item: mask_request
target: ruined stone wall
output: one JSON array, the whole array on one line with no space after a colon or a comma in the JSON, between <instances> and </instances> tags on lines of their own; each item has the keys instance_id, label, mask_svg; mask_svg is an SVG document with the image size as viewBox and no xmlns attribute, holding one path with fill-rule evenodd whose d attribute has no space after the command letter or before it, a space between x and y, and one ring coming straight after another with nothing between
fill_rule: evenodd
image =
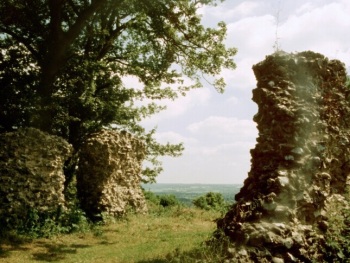
<instances>
[{"instance_id":1,"label":"ruined stone wall","mask_svg":"<svg viewBox=\"0 0 350 263\"><path fill-rule=\"evenodd\" d=\"M61 206L64 206L63 184L65 179L63 172L63 166L65 161L70 155L72 151L72 147L62 139L58 137L49 135L33 128L27 128L13 132L5 133L0 135L0 217L13 227L16 227L18 220L22 220L27 216L27 212L34 208L37 212L54 211Z\"/></svg>"},{"instance_id":2,"label":"ruined stone wall","mask_svg":"<svg viewBox=\"0 0 350 263\"><path fill-rule=\"evenodd\" d=\"M349 90L345 87L346 75L344 66L340 61L327 59L323 55L310 52L291 54L278 51L253 67L258 86L253 91L253 99L258 105L259 109L254 118L258 125L259 135L255 149L251 150L251 169L240 192L236 196L237 202L222 220L218 221L218 228L224 231L234 244L231 249L233 262L311 262L321 257L315 245L323 242L323 235L327 230L327 204L331 199L336 199L345 192L350 172L350 123Z\"/></svg>"},{"instance_id":3,"label":"ruined stone wall","mask_svg":"<svg viewBox=\"0 0 350 263\"><path fill-rule=\"evenodd\" d=\"M119 132L103 130L90 136L81 148L80 154L79 167L77 177L77 184L78 194L83 210L92 218L103 212L113 216L117 216L125 214L127 209L132 208L139 212L143 212L147 210L145 200L140 185L140 180L141 164L145 156L145 148L143 143L126 132Z\"/></svg>"}]
</instances>

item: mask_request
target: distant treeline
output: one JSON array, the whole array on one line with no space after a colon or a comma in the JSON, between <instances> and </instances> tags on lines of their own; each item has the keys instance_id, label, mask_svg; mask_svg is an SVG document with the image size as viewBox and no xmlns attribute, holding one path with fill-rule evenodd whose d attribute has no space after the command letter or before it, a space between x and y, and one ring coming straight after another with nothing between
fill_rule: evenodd
<instances>
[{"instance_id":1,"label":"distant treeline","mask_svg":"<svg viewBox=\"0 0 350 263\"><path fill-rule=\"evenodd\" d=\"M182 203L186 205L192 205L192 201L196 198L205 194L209 192L221 193L224 199L229 203L233 203L235 195L238 193L242 185L238 184L146 184L141 186L147 191L150 191L160 196L165 195L173 195Z\"/></svg>"}]
</instances>

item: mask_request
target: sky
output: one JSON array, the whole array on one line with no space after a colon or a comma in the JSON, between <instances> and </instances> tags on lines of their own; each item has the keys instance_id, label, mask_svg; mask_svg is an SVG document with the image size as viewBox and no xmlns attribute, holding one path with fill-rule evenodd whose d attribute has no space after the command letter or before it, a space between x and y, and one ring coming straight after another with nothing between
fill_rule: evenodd
<instances>
[{"instance_id":1,"label":"sky","mask_svg":"<svg viewBox=\"0 0 350 263\"><path fill-rule=\"evenodd\" d=\"M256 104L251 100L253 90L256 86L256 81L252 69L253 65L263 60L268 55L274 52L276 47L287 52L299 52L307 50L321 53L331 59L338 59L345 63L348 72L350 72L350 0L252 0L248 1L236 0L226 0L215 7L211 6L202 7L199 12L202 16L202 21L205 26L215 27L219 21L225 21L228 30L226 42L227 46L237 48L238 52L234 59L237 66L236 70L225 70L222 74L227 84L225 94L218 93L213 87L208 85L188 93L186 97L182 97L175 101L166 101L167 110L143 121L143 125L150 129L157 125L156 138L161 142L184 143L185 150L182 156L174 158L166 157L162 159L164 171L157 177L157 183L189 183L212 184L242 184L247 176L250 169L250 149L254 149L258 132L255 124L252 120L258 109Z\"/></svg>"}]
</instances>

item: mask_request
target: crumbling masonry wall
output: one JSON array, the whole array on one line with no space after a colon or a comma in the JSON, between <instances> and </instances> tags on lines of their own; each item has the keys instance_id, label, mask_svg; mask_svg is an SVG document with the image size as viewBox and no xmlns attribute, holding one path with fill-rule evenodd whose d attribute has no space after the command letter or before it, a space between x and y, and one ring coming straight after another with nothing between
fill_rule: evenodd
<instances>
[{"instance_id":1,"label":"crumbling masonry wall","mask_svg":"<svg viewBox=\"0 0 350 263\"><path fill-rule=\"evenodd\" d=\"M63 207L65 202L63 193L65 177L63 173L63 167L64 163L72 153L72 147L65 141L61 138L49 135L33 128L27 128L16 131L0 134L0 214L1 220L6 220L0 223L14 228L23 220L27 217L27 213L31 210L38 212L52 212L61 207Z\"/></svg>"},{"instance_id":2,"label":"crumbling masonry wall","mask_svg":"<svg viewBox=\"0 0 350 263\"><path fill-rule=\"evenodd\" d=\"M94 218L102 213L113 216L119 216L125 214L129 208L144 213L147 209L144 196L140 185L141 181L141 164L145 156L145 147L142 142L125 131L120 132L103 130L90 136L83 145L80 151L77 178L77 184L78 196L82 207L89 217Z\"/></svg>"},{"instance_id":3,"label":"crumbling masonry wall","mask_svg":"<svg viewBox=\"0 0 350 263\"><path fill-rule=\"evenodd\" d=\"M223 219L219 220L218 226L233 242L230 250L232 254L232 262L312 262L322 257L318 252L315 244L322 244L323 238L328 226L327 217L327 204L333 199L340 199L347 188L350 170L350 124L349 89L345 88L346 72L342 62L335 60L329 60L320 54L309 52L294 54L277 52L253 67L258 86L253 91L253 99L258 105L259 109L253 120L258 124L259 135L255 149L251 150L251 169L240 192L235 197L237 202Z\"/></svg>"}]
</instances>

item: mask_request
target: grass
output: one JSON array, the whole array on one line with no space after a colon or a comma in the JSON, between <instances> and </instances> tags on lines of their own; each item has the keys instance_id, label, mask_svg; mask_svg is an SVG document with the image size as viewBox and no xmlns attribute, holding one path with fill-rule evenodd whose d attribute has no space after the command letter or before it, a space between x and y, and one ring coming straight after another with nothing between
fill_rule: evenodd
<instances>
[{"instance_id":1,"label":"grass","mask_svg":"<svg viewBox=\"0 0 350 263\"><path fill-rule=\"evenodd\" d=\"M216 227L214 220L220 216L219 212L176 206L171 208L154 210L150 214L140 215L132 214L125 218L103 225L98 226L85 233L77 233L66 235L61 235L48 239L39 239L29 240L9 237L0 244L0 262L13 263L42 262L87 263L91 262L98 263L130 263L134 262L143 263L178 262L204 262L204 258L215 256L210 254L209 250L201 244L210 237Z\"/></svg>"}]
</instances>

